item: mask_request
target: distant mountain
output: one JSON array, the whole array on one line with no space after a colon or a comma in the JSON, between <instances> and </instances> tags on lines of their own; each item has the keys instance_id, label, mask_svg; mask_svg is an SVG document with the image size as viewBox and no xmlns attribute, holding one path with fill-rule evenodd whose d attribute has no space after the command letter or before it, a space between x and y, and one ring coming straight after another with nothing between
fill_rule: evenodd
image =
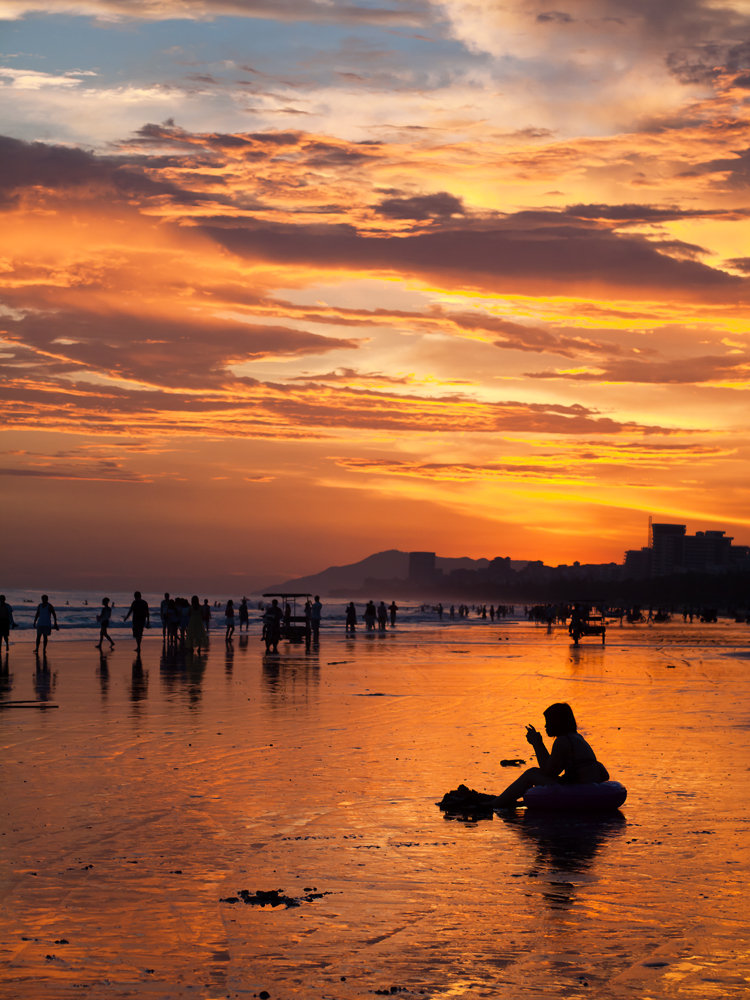
<instances>
[{"instance_id":1,"label":"distant mountain","mask_svg":"<svg viewBox=\"0 0 750 1000\"><path fill-rule=\"evenodd\" d=\"M306 593L339 596L354 595L364 589L369 581L407 581L409 569L409 552L392 549L371 555L358 562L342 566L329 567L319 573L293 579L264 588L267 592ZM486 568L490 562L486 559L436 557L436 568L446 574L458 569L474 570Z\"/></svg>"},{"instance_id":2,"label":"distant mountain","mask_svg":"<svg viewBox=\"0 0 750 1000\"><path fill-rule=\"evenodd\" d=\"M407 579L409 558L408 553L392 549L369 556L364 559L352 564L330 567L319 573L290 580L268 587L267 591L282 592L321 593L325 595L336 595L352 591L359 591L367 579Z\"/></svg>"}]
</instances>

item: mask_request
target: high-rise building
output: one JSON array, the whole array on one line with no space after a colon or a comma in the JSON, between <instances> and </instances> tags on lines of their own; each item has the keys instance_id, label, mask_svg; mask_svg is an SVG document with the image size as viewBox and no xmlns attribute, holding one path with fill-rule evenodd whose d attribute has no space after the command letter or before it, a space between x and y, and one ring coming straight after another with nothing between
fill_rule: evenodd
<instances>
[{"instance_id":1,"label":"high-rise building","mask_svg":"<svg viewBox=\"0 0 750 1000\"><path fill-rule=\"evenodd\" d=\"M658 523L652 523L650 527L652 556L651 561L651 571L653 575L661 576L680 571L684 568L684 556L686 525L682 524Z\"/></svg>"},{"instance_id":2,"label":"high-rise building","mask_svg":"<svg viewBox=\"0 0 750 1000\"><path fill-rule=\"evenodd\" d=\"M695 535L687 535L685 524L657 523L649 522L649 547L638 550L629 550L625 555L625 571L632 576L662 576L680 572L718 572L740 566L746 559L745 547L732 545L733 538L720 530L697 531Z\"/></svg>"},{"instance_id":3,"label":"high-rise building","mask_svg":"<svg viewBox=\"0 0 750 1000\"><path fill-rule=\"evenodd\" d=\"M428 583L434 581L436 574L436 556L435 552L409 552L409 562L408 577L410 582L417 583Z\"/></svg>"}]
</instances>

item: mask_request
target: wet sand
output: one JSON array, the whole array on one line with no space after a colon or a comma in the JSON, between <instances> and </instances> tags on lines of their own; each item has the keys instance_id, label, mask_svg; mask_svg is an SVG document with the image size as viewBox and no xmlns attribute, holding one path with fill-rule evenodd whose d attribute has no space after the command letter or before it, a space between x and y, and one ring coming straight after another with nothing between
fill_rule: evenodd
<instances>
[{"instance_id":1,"label":"wet sand","mask_svg":"<svg viewBox=\"0 0 750 1000\"><path fill-rule=\"evenodd\" d=\"M0 708L3 747L2 880L0 996L29 1000L252 997L349 999L375 996L569 998L698 998L747 996L750 965L747 892L750 741L750 626L708 625L610 628L605 648L592 638L573 648L565 633L515 624L415 628L347 639L341 631L323 631L318 650L284 646L278 657L265 657L256 633L235 640L231 649L215 634L207 656L163 660L160 637L148 635L140 663L126 639L102 659L91 641L50 641L47 670L36 671L32 644L23 635L0 660L0 703L45 699L58 708ZM524 724L542 725L542 708L567 699L599 756L630 792L621 813L605 820L536 820L522 812L475 823L446 819L434 803L460 782L495 793L519 772L498 766L501 758L530 758ZM285 896L259 905L257 891Z\"/></svg>"}]
</instances>

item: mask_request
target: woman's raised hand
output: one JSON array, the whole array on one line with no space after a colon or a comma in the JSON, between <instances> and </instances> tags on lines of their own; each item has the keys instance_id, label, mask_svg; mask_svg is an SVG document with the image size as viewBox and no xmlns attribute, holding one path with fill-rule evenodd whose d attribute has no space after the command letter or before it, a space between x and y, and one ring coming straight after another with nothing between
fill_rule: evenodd
<instances>
[{"instance_id":1,"label":"woman's raised hand","mask_svg":"<svg viewBox=\"0 0 750 1000\"><path fill-rule=\"evenodd\" d=\"M526 728L526 737L528 743L535 747L540 741L543 742L542 734L537 731L533 725L528 724Z\"/></svg>"}]
</instances>

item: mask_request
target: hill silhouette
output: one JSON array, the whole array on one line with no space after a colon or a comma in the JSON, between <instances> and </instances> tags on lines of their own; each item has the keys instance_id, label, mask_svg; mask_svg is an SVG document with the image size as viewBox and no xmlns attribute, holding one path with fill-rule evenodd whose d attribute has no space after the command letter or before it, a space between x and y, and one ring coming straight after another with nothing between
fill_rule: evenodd
<instances>
[{"instance_id":1,"label":"hill silhouette","mask_svg":"<svg viewBox=\"0 0 750 1000\"><path fill-rule=\"evenodd\" d=\"M318 573L293 579L264 588L264 590L276 592L301 592L318 593L330 596L344 596L357 595L367 588L369 582L407 582L409 569L409 552L393 549L389 549L369 556L355 563L330 567ZM436 568L446 574L456 570L483 570L490 564L487 559L436 557Z\"/></svg>"}]
</instances>

